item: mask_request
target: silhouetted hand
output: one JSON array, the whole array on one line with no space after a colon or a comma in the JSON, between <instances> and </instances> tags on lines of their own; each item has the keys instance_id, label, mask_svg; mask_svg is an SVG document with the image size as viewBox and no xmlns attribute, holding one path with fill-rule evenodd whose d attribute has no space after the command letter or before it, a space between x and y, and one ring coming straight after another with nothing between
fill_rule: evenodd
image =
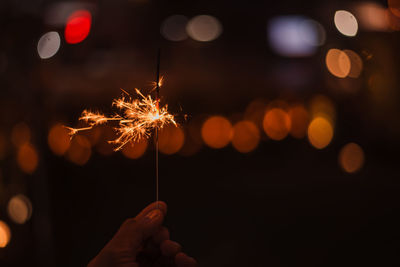
<instances>
[{"instance_id":1,"label":"silhouetted hand","mask_svg":"<svg viewBox=\"0 0 400 267\"><path fill-rule=\"evenodd\" d=\"M162 226L163 221L167 211L167 205L163 202L155 202L148 206L134 218L129 219L124 222L118 231L114 236L93 260L88 265L88 267L137 267L160 266L194 267L198 265L194 259L181 252L181 246L177 243L170 240L170 235L168 229Z\"/></svg>"}]
</instances>

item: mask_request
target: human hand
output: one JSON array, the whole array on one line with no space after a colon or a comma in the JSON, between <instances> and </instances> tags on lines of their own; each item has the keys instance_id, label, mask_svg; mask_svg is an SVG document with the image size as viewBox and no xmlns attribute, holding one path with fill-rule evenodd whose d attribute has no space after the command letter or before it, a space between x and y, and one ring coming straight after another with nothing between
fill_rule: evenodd
<instances>
[{"instance_id":1,"label":"human hand","mask_svg":"<svg viewBox=\"0 0 400 267\"><path fill-rule=\"evenodd\" d=\"M118 231L114 236L100 252L88 265L88 267L133 267L164 266L191 267L197 266L196 261L185 254L181 252L181 247L178 243L171 241L168 229L162 226L163 221L167 211L167 205L163 202L156 202L149 205L134 218L127 219L122 225Z\"/></svg>"}]
</instances>

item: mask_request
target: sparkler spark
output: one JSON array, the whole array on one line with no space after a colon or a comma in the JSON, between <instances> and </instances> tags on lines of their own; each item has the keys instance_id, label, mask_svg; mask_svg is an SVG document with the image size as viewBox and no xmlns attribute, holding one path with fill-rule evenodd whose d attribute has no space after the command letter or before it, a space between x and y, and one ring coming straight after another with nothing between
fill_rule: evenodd
<instances>
[{"instance_id":1,"label":"sparkler spark","mask_svg":"<svg viewBox=\"0 0 400 267\"><path fill-rule=\"evenodd\" d=\"M108 141L118 146L113 150L118 151L131 141L135 142L143 138L148 138L153 130L159 130L169 124L177 125L174 115L173 115L168 112L168 104L160 108L159 103L159 99L153 99L150 95L144 96L138 89L134 89L139 98L132 98L126 91L122 90L125 94L119 98L113 100L112 105L116 107L121 113L108 117L101 113L84 110L79 120L87 123L88 127L77 128L65 127L70 130L70 133L71 138L79 132L89 130L98 125L106 124L111 121L118 121L118 125L114 128L117 132L118 136L115 140ZM162 78L157 85L160 86L162 82Z\"/></svg>"}]
</instances>

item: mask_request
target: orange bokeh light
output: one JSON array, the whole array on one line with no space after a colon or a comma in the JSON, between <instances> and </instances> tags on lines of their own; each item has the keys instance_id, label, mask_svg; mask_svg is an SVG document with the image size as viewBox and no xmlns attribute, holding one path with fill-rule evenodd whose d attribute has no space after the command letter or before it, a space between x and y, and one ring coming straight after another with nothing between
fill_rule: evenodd
<instances>
[{"instance_id":1,"label":"orange bokeh light","mask_svg":"<svg viewBox=\"0 0 400 267\"><path fill-rule=\"evenodd\" d=\"M169 155L176 153L181 149L183 145L185 140L185 136L183 130L173 125L169 125L165 127L160 130L159 135L159 150L163 153Z\"/></svg>"},{"instance_id":2,"label":"orange bokeh light","mask_svg":"<svg viewBox=\"0 0 400 267\"><path fill-rule=\"evenodd\" d=\"M259 130L255 124L253 122L249 121L241 121L237 123L236 123L233 128L233 133L232 144L234 148L240 152L245 153L251 152L252 151L258 146L260 139L260 135Z\"/></svg>"},{"instance_id":3,"label":"orange bokeh light","mask_svg":"<svg viewBox=\"0 0 400 267\"><path fill-rule=\"evenodd\" d=\"M350 173L354 173L360 170L364 164L364 162L365 158L363 149L357 144L355 143L349 143L342 148L339 154L339 164L344 171Z\"/></svg>"},{"instance_id":4,"label":"orange bokeh light","mask_svg":"<svg viewBox=\"0 0 400 267\"><path fill-rule=\"evenodd\" d=\"M350 70L348 74L348 77L357 78L359 77L362 71L363 67L363 63L361 57L355 52L351 50L346 49L342 51L348 56L348 57L350 61Z\"/></svg>"},{"instance_id":5,"label":"orange bokeh light","mask_svg":"<svg viewBox=\"0 0 400 267\"><path fill-rule=\"evenodd\" d=\"M388 0L388 6L391 13L398 17L400 17L400 0Z\"/></svg>"},{"instance_id":6,"label":"orange bokeh light","mask_svg":"<svg viewBox=\"0 0 400 267\"><path fill-rule=\"evenodd\" d=\"M22 224L29 220L32 214L32 205L29 199L25 196L21 194L20 194L11 198L7 206L7 211L9 216L15 223Z\"/></svg>"},{"instance_id":7,"label":"orange bokeh light","mask_svg":"<svg viewBox=\"0 0 400 267\"><path fill-rule=\"evenodd\" d=\"M26 143L30 142L31 136L31 132L29 126L23 122L16 124L13 128L11 134L11 140L13 144L17 147L18 147Z\"/></svg>"},{"instance_id":8,"label":"orange bokeh light","mask_svg":"<svg viewBox=\"0 0 400 267\"><path fill-rule=\"evenodd\" d=\"M268 137L274 140L281 140L285 138L288 134L291 128L291 121L289 116L287 112L284 110L280 108L273 108L269 110L265 113L265 114L263 122L263 126L264 130Z\"/></svg>"},{"instance_id":9,"label":"orange bokeh light","mask_svg":"<svg viewBox=\"0 0 400 267\"><path fill-rule=\"evenodd\" d=\"M59 156L61 156L65 154L65 153L68 149L70 145L70 137L67 129L60 124L54 124L56 125L52 126L49 132L48 137L48 144L53 153Z\"/></svg>"},{"instance_id":10,"label":"orange bokeh light","mask_svg":"<svg viewBox=\"0 0 400 267\"><path fill-rule=\"evenodd\" d=\"M351 67L351 63L350 59L346 53L341 50L337 49L330 49L327 54L325 59L326 65L330 73L335 76L339 78L343 78L347 77L350 71Z\"/></svg>"},{"instance_id":11,"label":"orange bokeh light","mask_svg":"<svg viewBox=\"0 0 400 267\"><path fill-rule=\"evenodd\" d=\"M0 248L3 248L7 246L11 238L11 232L8 226L5 222L0 220Z\"/></svg>"},{"instance_id":12,"label":"orange bokeh light","mask_svg":"<svg viewBox=\"0 0 400 267\"><path fill-rule=\"evenodd\" d=\"M28 174L32 174L36 169L38 165L39 159L38 154L35 148L32 144L28 143L25 143L18 148L17 159L18 166L19 166L22 171Z\"/></svg>"},{"instance_id":13,"label":"orange bokeh light","mask_svg":"<svg viewBox=\"0 0 400 267\"><path fill-rule=\"evenodd\" d=\"M331 124L335 124L334 123L336 119L336 111L335 106L331 100L327 97L323 95L316 95L311 99L310 104L310 110L311 116L312 118L323 117L329 120Z\"/></svg>"},{"instance_id":14,"label":"orange bokeh light","mask_svg":"<svg viewBox=\"0 0 400 267\"><path fill-rule=\"evenodd\" d=\"M82 42L89 34L91 26L92 21L92 17L89 11L85 10L77 10L70 15L67 21L65 29L65 39L67 43L72 44L76 44Z\"/></svg>"},{"instance_id":15,"label":"orange bokeh light","mask_svg":"<svg viewBox=\"0 0 400 267\"><path fill-rule=\"evenodd\" d=\"M76 164L81 166L87 163L91 156L91 145L89 141L85 136L77 135L71 141L71 143L69 148L66 154L67 159Z\"/></svg>"},{"instance_id":16,"label":"orange bokeh light","mask_svg":"<svg viewBox=\"0 0 400 267\"><path fill-rule=\"evenodd\" d=\"M288 112L289 116L291 120L291 125L290 134L294 137L300 139L305 137L307 133L307 129L309 121L309 114L305 107L304 106L299 104L291 107Z\"/></svg>"},{"instance_id":17,"label":"orange bokeh light","mask_svg":"<svg viewBox=\"0 0 400 267\"><path fill-rule=\"evenodd\" d=\"M201 131L202 136L203 140L209 147L217 149L222 148L228 145L232 138L233 134L232 124L225 118L221 116L213 116L206 120L203 125Z\"/></svg>"},{"instance_id":18,"label":"orange bokeh light","mask_svg":"<svg viewBox=\"0 0 400 267\"><path fill-rule=\"evenodd\" d=\"M121 151L124 156L131 159L136 159L141 157L145 152L148 146L148 143L146 139L142 138L136 142L132 142L132 141L124 146Z\"/></svg>"},{"instance_id":19,"label":"orange bokeh light","mask_svg":"<svg viewBox=\"0 0 400 267\"><path fill-rule=\"evenodd\" d=\"M313 119L309 125L308 130L308 138L310 142L314 147L318 149L322 149L326 147L332 141L333 135L333 127L330 121L323 117L318 117L314 119Z\"/></svg>"}]
</instances>

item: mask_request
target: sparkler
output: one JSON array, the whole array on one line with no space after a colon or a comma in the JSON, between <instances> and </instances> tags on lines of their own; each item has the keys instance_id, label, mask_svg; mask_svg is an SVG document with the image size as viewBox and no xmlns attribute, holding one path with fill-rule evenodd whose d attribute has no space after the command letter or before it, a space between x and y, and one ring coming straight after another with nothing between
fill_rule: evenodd
<instances>
[{"instance_id":1,"label":"sparkler","mask_svg":"<svg viewBox=\"0 0 400 267\"><path fill-rule=\"evenodd\" d=\"M122 89L124 95L119 98L113 100L112 105L116 107L120 112L112 116L107 116L99 112L92 112L88 110L84 110L78 120L88 123L88 127L76 128L66 127L70 132L71 138L80 132L90 130L96 126L105 124L112 121L118 122L118 125L114 128L117 133L117 138L109 141L117 146L113 149L117 151L121 149L130 142L135 142L143 138L149 138L153 130L155 131L156 161L156 200L159 201L159 179L158 164L159 144L158 140L160 129L169 124L177 125L174 115L168 113L168 104L160 108L160 101L159 90L162 85L163 79L159 74L160 64L160 49L157 55L157 65L156 80L153 84L153 90L157 92L154 100L150 94L146 96L141 93L139 89L135 89L137 98L131 97L129 93Z\"/></svg>"}]
</instances>

